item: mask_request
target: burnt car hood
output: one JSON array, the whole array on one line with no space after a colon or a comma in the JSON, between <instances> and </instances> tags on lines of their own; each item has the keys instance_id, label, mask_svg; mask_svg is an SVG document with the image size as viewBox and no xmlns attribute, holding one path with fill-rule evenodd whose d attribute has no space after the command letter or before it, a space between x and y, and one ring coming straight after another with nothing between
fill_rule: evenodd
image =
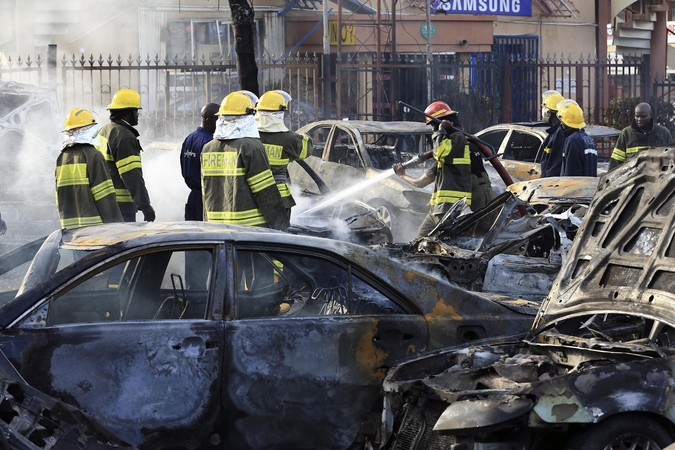
<instances>
[{"instance_id":1,"label":"burnt car hood","mask_svg":"<svg viewBox=\"0 0 675 450\"><path fill-rule=\"evenodd\" d=\"M582 315L612 313L633 315L675 326L675 242L672 231L675 218L675 148L661 147L639 152L637 157L599 178L597 191L575 239L548 296L544 301L533 326L534 331L544 329L564 320Z\"/></svg>"},{"instance_id":2,"label":"burnt car hood","mask_svg":"<svg viewBox=\"0 0 675 450\"><path fill-rule=\"evenodd\" d=\"M568 203L572 202L582 204L589 204L597 188L598 182L598 177L548 177L546 178L517 182L507 187L507 190L522 200L532 204Z\"/></svg>"}]
</instances>

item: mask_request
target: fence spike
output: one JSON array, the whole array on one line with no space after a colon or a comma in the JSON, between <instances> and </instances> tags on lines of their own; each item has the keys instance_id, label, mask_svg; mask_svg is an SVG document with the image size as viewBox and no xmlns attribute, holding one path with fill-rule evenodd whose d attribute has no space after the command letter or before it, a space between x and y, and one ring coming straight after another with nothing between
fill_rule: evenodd
<instances>
[{"instance_id":1,"label":"fence spike","mask_svg":"<svg viewBox=\"0 0 675 450\"><path fill-rule=\"evenodd\" d=\"M26 61L27 66L30 68L31 66L31 60L30 55L28 55Z\"/></svg>"},{"instance_id":2,"label":"fence spike","mask_svg":"<svg viewBox=\"0 0 675 450\"><path fill-rule=\"evenodd\" d=\"M40 54L38 54L36 58L36 63L38 67L40 67L42 62L42 59Z\"/></svg>"},{"instance_id":3,"label":"fence spike","mask_svg":"<svg viewBox=\"0 0 675 450\"><path fill-rule=\"evenodd\" d=\"M17 64L19 68L21 67L22 63L21 56L18 56L17 59Z\"/></svg>"},{"instance_id":4,"label":"fence spike","mask_svg":"<svg viewBox=\"0 0 675 450\"><path fill-rule=\"evenodd\" d=\"M114 62L111 54L109 54L109 56L107 60L108 65L111 66L112 66L113 62Z\"/></svg>"},{"instance_id":5,"label":"fence spike","mask_svg":"<svg viewBox=\"0 0 675 450\"><path fill-rule=\"evenodd\" d=\"M134 61L133 55L129 54L127 60L128 66L132 66Z\"/></svg>"},{"instance_id":6,"label":"fence spike","mask_svg":"<svg viewBox=\"0 0 675 450\"><path fill-rule=\"evenodd\" d=\"M96 63L96 61L93 56L93 54L90 54L90 58L89 58L88 62L91 68L92 66L93 68L95 61Z\"/></svg>"},{"instance_id":7,"label":"fence spike","mask_svg":"<svg viewBox=\"0 0 675 450\"><path fill-rule=\"evenodd\" d=\"M118 66L121 66L122 62L121 54L118 53L118 58L117 56L116 62Z\"/></svg>"},{"instance_id":8,"label":"fence spike","mask_svg":"<svg viewBox=\"0 0 675 450\"><path fill-rule=\"evenodd\" d=\"M142 57L139 53L136 59L137 65L139 66L141 65L143 61Z\"/></svg>"}]
</instances>

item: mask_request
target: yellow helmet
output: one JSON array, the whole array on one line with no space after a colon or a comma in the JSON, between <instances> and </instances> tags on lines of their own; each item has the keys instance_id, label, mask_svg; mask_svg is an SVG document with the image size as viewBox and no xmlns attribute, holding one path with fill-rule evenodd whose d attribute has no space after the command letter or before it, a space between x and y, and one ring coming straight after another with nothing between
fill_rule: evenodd
<instances>
[{"instance_id":1,"label":"yellow helmet","mask_svg":"<svg viewBox=\"0 0 675 450\"><path fill-rule=\"evenodd\" d=\"M581 108L575 104L569 103L564 105L562 109L558 111L558 116L562 122L566 125L571 128L578 129L584 128L586 125L584 121L583 112Z\"/></svg>"},{"instance_id":2,"label":"yellow helmet","mask_svg":"<svg viewBox=\"0 0 675 450\"><path fill-rule=\"evenodd\" d=\"M288 103L285 99L283 95L278 91L268 91L261 96L259 101L257 105L257 110L266 111L284 111L288 109Z\"/></svg>"},{"instance_id":3,"label":"yellow helmet","mask_svg":"<svg viewBox=\"0 0 675 450\"><path fill-rule=\"evenodd\" d=\"M107 110L126 109L132 108L137 109L141 109L141 101L139 93L131 89L122 89L117 91L113 97L112 102L106 108Z\"/></svg>"},{"instance_id":4,"label":"yellow helmet","mask_svg":"<svg viewBox=\"0 0 675 450\"><path fill-rule=\"evenodd\" d=\"M547 91L542 94L543 101L542 105L551 110L557 111L557 104L565 99L558 91L550 90L552 91Z\"/></svg>"},{"instance_id":5,"label":"yellow helmet","mask_svg":"<svg viewBox=\"0 0 675 450\"><path fill-rule=\"evenodd\" d=\"M97 123L93 116L88 110L80 108L75 108L71 110L66 119L63 131L66 131L86 126Z\"/></svg>"},{"instance_id":6,"label":"yellow helmet","mask_svg":"<svg viewBox=\"0 0 675 450\"><path fill-rule=\"evenodd\" d=\"M561 101L556 105L556 110L558 110L562 109L565 105L569 104L573 104L578 106L578 103L574 100L570 99L566 99Z\"/></svg>"},{"instance_id":7,"label":"yellow helmet","mask_svg":"<svg viewBox=\"0 0 675 450\"><path fill-rule=\"evenodd\" d=\"M248 95L240 91L230 92L222 101L217 114L220 115L243 115L254 114L255 110L255 105Z\"/></svg>"},{"instance_id":8,"label":"yellow helmet","mask_svg":"<svg viewBox=\"0 0 675 450\"><path fill-rule=\"evenodd\" d=\"M254 105L258 103L259 99L257 95L250 91L246 90L241 90L237 91L240 92L248 96L253 103Z\"/></svg>"}]
</instances>

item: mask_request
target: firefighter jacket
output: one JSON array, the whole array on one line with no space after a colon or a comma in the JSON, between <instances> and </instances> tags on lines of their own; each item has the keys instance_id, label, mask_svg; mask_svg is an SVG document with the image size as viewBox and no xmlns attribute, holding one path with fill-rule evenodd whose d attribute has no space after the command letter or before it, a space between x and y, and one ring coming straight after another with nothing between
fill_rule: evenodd
<instances>
[{"instance_id":1,"label":"firefighter jacket","mask_svg":"<svg viewBox=\"0 0 675 450\"><path fill-rule=\"evenodd\" d=\"M628 160L636 156L637 152L646 148L664 145L669 145L673 143L672 135L668 129L651 121L651 127L649 131L642 132L633 118L631 125L622 130L611 156L609 168L610 170L622 164Z\"/></svg>"},{"instance_id":2,"label":"firefighter jacket","mask_svg":"<svg viewBox=\"0 0 675 450\"><path fill-rule=\"evenodd\" d=\"M542 145L543 149L543 153L541 161L541 178L550 177L557 177L561 175L563 147L564 146L566 137L563 130L560 121L557 124L546 129L547 136Z\"/></svg>"},{"instance_id":3,"label":"firefighter jacket","mask_svg":"<svg viewBox=\"0 0 675 450\"><path fill-rule=\"evenodd\" d=\"M105 125L99 132L98 139L100 144L98 148L106 159L113 183L120 210L124 213L135 214L138 210L150 205L150 201L143 177L140 153L142 149L138 138L139 134L137 130L122 120L115 120Z\"/></svg>"},{"instance_id":4,"label":"firefighter jacket","mask_svg":"<svg viewBox=\"0 0 675 450\"><path fill-rule=\"evenodd\" d=\"M201 155L204 145L213 139L213 134L200 126L196 130L186 137L182 145L180 157L181 171L186 184L191 189L185 209L185 220L203 220L203 207L201 187Z\"/></svg>"},{"instance_id":5,"label":"firefighter jacket","mask_svg":"<svg viewBox=\"0 0 675 450\"><path fill-rule=\"evenodd\" d=\"M582 129L574 129L570 128L562 131L566 137L562 155L561 176L589 176L593 177L597 176L597 151L592 138Z\"/></svg>"},{"instance_id":6,"label":"firefighter jacket","mask_svg":"<svg viewBox=\"0 0 675 450\"><path fill-rule=\"evenodd\" d=\"M305 159L313 145L312 139L310 137L298 134L291 131L281 132L267 132L259 131L260 137L266 151L271 169L273 175L283 201L285 209L292 208L296 204L292 196L288 185L287 174L287 166L292 161Z\"/></svg>"},{"instance_id":7,"label":"firefighter jacket","mask_svg":"<svg viewBox=\"0 0 675 450\"><path fill-rule=\"evenodd\" d=\"M436 149L434 157L438 163L428 171L427 175L435 178L435 187L430 202L432 215L442 215L457 201L466 197L467 204L471 205L472 194L471 163L471 153L469 145L463 134L457 131L448 134L442 129L434 133L432 138Z\"/></svg>"},{"instance_id":8,"label":"firefighter jacket","mask_svg":"<svg viewBox=\"0 0 675 450\"><path fill-rule=\"evenodd\" d=\"M56 172L56 197L61 227L70 229L95 224L123 221L122 215L116 201L115 191L103 155L91 145L85 144L76 144L63 149L57 159Z\"/></svg>"},{"instance_id":9,"label":"firefighter jacket","mask_svg":"<svg viewBox=\"0 0 675 450\"><path fill-rule=\"evenodd\" d=\"M264 147L259 139L245 137L225 140L215 139L205 145L201 156L202 188L204 207L204 219L209 222L216 222L247 226L266 226L285 231L289 226L289 220L269 165Z\"/></svg>"}]
</instances>

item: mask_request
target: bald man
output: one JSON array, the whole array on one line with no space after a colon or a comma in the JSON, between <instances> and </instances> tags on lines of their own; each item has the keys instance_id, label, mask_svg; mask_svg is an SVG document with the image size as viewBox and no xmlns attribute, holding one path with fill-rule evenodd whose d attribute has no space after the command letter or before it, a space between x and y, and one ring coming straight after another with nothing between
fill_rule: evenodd
<instances>
[{"instance_id":1,"label":"bald man","mask_svg":"<svg viewBox=\"0 0 675 450\"><path fill-rule=\"evenodd\" d=\"M647 148L673 144L673 139L669 130L662 126L654 123L651 106L644 102L639 104L635 107L634 118L630 126L623 129L617 141L611 157L609 168L611 170L617 167L632 158L636 156L639 151Z\"/></svg>"},{"instance_id":2,"label":"bald man","mask_svg":"<svg viewBox=\"0 0 675 450\"><path fill-rule=\"evenodd\" d=\"M203 107L201 111L201 126L196 130L186 137L182 145L180 159L182 175L187 185L191 190L185 208L185 212L184 219L190 221L203 221L203 202L201 188L201 155L204 145L212 140L216 128L217 114L220 106L215 103L210 103Z\"/></svg>"}]
</instances>

